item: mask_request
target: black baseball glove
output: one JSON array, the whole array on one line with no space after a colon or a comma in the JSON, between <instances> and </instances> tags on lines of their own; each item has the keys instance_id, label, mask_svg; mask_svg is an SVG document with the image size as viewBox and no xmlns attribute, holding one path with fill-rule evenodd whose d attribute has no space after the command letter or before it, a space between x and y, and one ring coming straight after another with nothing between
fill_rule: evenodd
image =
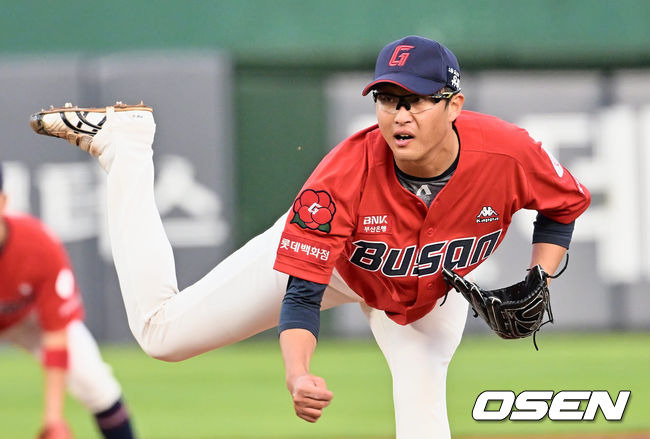
<instances>
[{"instance_id":1,"label":"black baseball glove","mask_svg":"<svg viewBox=\"0 0 650 439\"><path fill-rule=\"evenodd\" d=\"M476 317L480 315L492 330L505 339L523 338L532 335L535 347L537 349L535 334L543 324L553 321L547 278L557 278L564 270L566 266L556 275L550 275L543 270L539 264L530 269L526 277L523 281L505 288L490 290L484 290L474 283L463 278L452 270L443 268L443 277L448 284L463 295L473 308ZM548 316L548 320L543 322L545 311Z\"/></svg>"}]
</instances>

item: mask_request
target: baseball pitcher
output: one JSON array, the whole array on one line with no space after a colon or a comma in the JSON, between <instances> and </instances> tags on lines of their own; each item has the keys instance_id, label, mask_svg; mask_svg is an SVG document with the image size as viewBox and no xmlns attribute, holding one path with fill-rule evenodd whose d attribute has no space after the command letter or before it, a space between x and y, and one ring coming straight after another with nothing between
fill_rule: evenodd
<instances>
[{"instance_id":1,"label":"baseball pitcher","mask_svg":"<svg viewBox=\"0 0 650 439\"><path fill-rule=\"evenodd\" d=\"M590 193L522 129L497 118L464 110L460 68L454 54L441 44L415 35L386 44L378 55L374 78L362 92L373 97L378 123L349 137L326 155L297 194L293 205L272 227L243 246L195 284L178 292L173 256L154 201L152 149L155 127L152 109L143 105L83 109L69 106L33 114L31 124L41 134L62 137L98 158L108 177L108 220L112 250L131 329L143 349L154 357L176 361L236 342L278 324L288 386L297 416L314 423L333 399L324 378L310 374L310 360L317 343L320 311L347 302L359 303L392 372L397 439L450 438L445 399L447 367L461 339L468 307L464 296L452 291L452 284L468 291L479 287L457 281L483 263L499 247L517 209L537 210L531 257L529 280L503 294L504 306L516 301L526 311L517 315L541 317L547 309L546 278L555 272L569 246L575 220L589 206ZM511 326L515 320L491 316L501 324L499 335L528 336L542 323L529 324L527 332ZM484 312L476 299L471 306Z\"/></svg>"}]
</instances>

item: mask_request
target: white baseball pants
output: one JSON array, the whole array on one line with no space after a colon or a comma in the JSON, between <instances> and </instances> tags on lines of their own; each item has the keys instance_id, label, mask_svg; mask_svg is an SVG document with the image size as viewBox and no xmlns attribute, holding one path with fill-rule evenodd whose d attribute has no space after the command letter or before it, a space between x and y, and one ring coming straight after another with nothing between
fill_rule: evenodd
<instances>
[{"instance_id":1,"label":"white baseball pants","mask_svg":"<svg viewBox=\"0 0 650 439\"><path fill-rule=\"evenodd\" d=\"M121 389L119 384L112 374L111 368L102 359L96 342L83 322L76 320L67 325L69 365L67 380L68 392L93 414L99 413L108 409L121 397ZM34 315L27 317L17 324L0 333L0 340L19 346L34 355L40 362L41 354L41 341L43 332Z\"/></svg>"},{"instance_id":2,"label":"white baseball pants","mask_svg":"<svg viewBox=\"0 0 650 439\"><path fill-rule=\"evenodd\" d=\"M172 248L166 236L154 199L154 173L152 145L155 126L151 115L134 119L126 113L108 113L108 121L92 142L105 149L99 161L108 172L107 214L112 251L130 327L140 346L151 356L168 361L179 361L241 340L277 325L288 276L273 270L276 250L285 221L284 216L265 232L251 240L219 264L202 279L182 291L178 292ZM392 373L397 439L432 438L442 439L450 437L446 408L446 376L448 364L461 339L467 312L467 303L459 294L450 294L445 304L413 324L401 326L388 319L384 313L366 306L360 297L352 291L335 270L323 299L322 309L349 302L360 302L375 338L386 358Z\"/></svg>"}]
</instances>

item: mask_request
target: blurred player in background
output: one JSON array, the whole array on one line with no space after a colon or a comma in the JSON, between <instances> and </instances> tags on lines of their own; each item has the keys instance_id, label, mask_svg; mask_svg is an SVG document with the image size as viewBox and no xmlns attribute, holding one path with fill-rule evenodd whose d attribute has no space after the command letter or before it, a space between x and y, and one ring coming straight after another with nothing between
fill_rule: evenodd
<instances>
[{"instance_id":1,"label":"blurred player in background","mask_svg":"<svg viewBox=\"0 0 650 439\"><path fill-rule=\"evenodd\" d=\"M143 349L152 356L174 362L241 340L278 324L288 386L297 416L310 422L317 421L333 397L323 378L310 374L310 363L319 332L319 311L347 302L359 302L392 373L397 439L450 438L446 406L446 370L462 337L468 305L460 294L451 293L440 273L442 266L466 275L482 263L500 244L515 212L522 208L538 210L530 267L539 264L546 272L554 274L571 240L575 220L589 205L590 193L522 129L494 117L462 110L464 98L460 88L460 68L455 56L441 43L412 35L387 45L378 56L374 79L362 92L373 92L378 123L350 137L333 149L312 173L287 214L224 261L197 283L179 292L176 281L174 258L154 200L153 142L155 126L151 107L118 105L104 108L77 108L69 106L33 114L31 124L38 133L64 138L93 155L108 174L108 220L112 251L131 330ZM342 367L355 368L341 359Z\"/></svg>"},{"instance_id":2,"label":"blurred player in background","mask_svg":"<svg viewBox=\"0 0 650 439\"><path fill-rule=\"evenodd\" d=\"M31 216L6 213L7 196L4 192L2 169L0 164L0 342L8 342L26 349L41 361L44 373L44 407L40 439L67 439L73 436L63 417L66 387L93 415L104 439L131 439L135 437L131 428L129 416L121 398L121 389L108 366L103 361L95 341L82 321L84 312L80 294L64 247L47 227Z\"/></svg>"}]
</instances>

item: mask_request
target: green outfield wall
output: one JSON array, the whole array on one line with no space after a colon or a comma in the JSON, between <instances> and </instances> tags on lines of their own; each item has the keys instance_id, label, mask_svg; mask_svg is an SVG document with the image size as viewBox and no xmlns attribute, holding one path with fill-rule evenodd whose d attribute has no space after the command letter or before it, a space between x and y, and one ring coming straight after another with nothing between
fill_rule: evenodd
<instances>
[{"instance_id":1,"label":"green outfield wall","mask_svg":"<svg viewBox=\"0 0 650 439\"><path fill-rule=\"evenodd\" d=\"M646 0L484 0L458 1L415 0L399 2L372 0L274 0L183 1L173 0L146 1L116 0L108 2L73 0L65 2L3 0L0 21L0 52L82 51L97 52L146 48L160 49L192 47L228 49L242 62L278 65L297 64L359 66L372 61L378 48L388 40L414 33L444 41L459 56L462 65L474 67L487 65L542 66L580 63L594 65L647 63L650 59L649 43L650 3Z\"/></svg>"}]
</instances>

